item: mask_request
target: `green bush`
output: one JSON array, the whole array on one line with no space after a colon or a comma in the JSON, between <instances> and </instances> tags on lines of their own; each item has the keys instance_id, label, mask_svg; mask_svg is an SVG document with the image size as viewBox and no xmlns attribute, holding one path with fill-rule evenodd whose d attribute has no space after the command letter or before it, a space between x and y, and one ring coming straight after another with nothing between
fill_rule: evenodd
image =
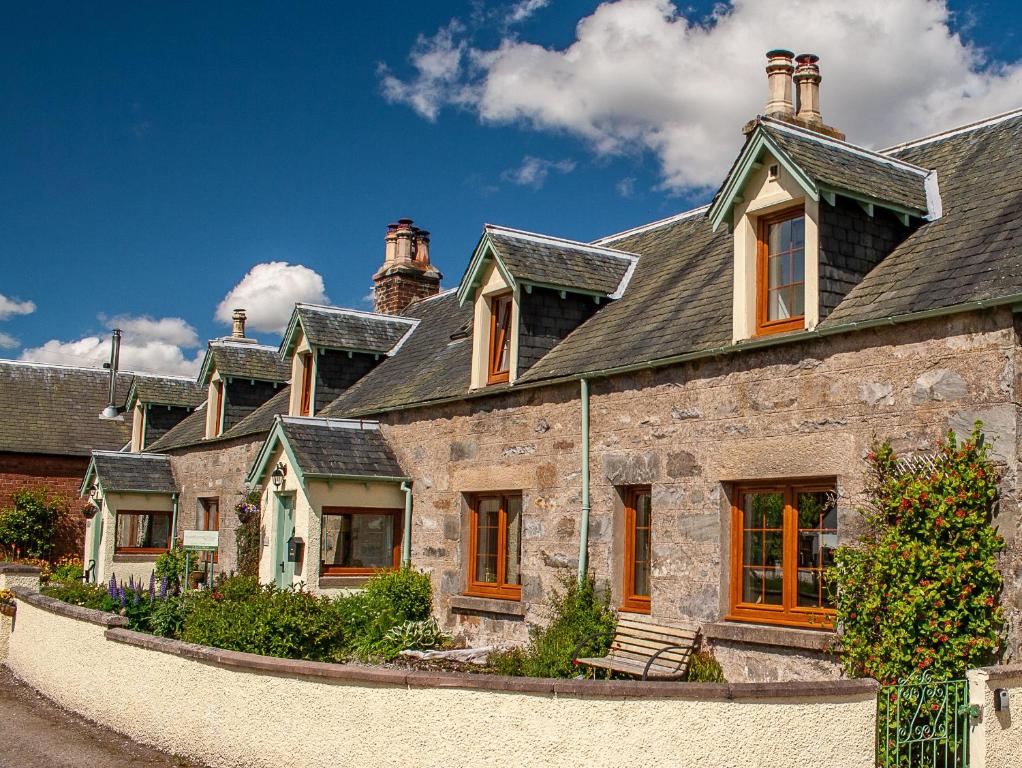
<instances>
[{"instance_id":1,"label":"green bush","mask_svg":"<svg viewBox=\"0 0 1022 768\"><path fill-rule=\"evenodd\" d=\"M382 573L368 580L363 591L338 599L335 605L337 615L344 629L347 653L351 656L364 660L376 657L393 658L402 648L395 647L394 642L386 640L387 633L393 628L406 622L424 621L430 616L432 604L432 588L429 576L406 567L396 571Z\"/></svg>"},{"instance_id":2,"label":"green bush","mask_svg":"<svg viewBox=\"0 0 1022 768\"><path fill-rule=\"evenodd\" d=\"M591 574L581 581L569 574L562 578L561 587L563 591L553 590L551 598L550 621L545 628L533 628L522 668L523 675L537 677L573 677L579 672L573 664L573 656L577 647L579 656L602 656L606 654L614 637L616 626L616 617L610 606L610 590L604 590L602 594L596 589L595 580Z\"/></svg>"},{"instance_id":3,"label":"green bush","mask_svg":"<svg viewBox=\"0 0 1022 768\"><path fill-rule=\"evenodd\" d=\"M691 655L686 681L691 682L714 683L722 683L726 682L721 666L710 651L700 651Z\"/></svg>"},{"instance_id":4,"label":"green bush","mask_svg":"<svg viewBox=\"0 0 1022 768\"><path fill-rule=\"evenodd\" d=\"M368 580L363 591L367 600L388 606L397 622L410 621L423 621L430 616L432 608L432 585L429 575L406 567L398 570L382 573Z\"/></svg>"},{"instance_id":5,"label":"green bush","mask_svg":"<svg viewBox=\"0 0 1022 768\"><path fill-rule=\"evenodd\" d=\"M154 566L154 574L157 580L167 579L167 587L170 592L175 593L183 586L186 561L186 557L190 558L193 563L196 557L187 553L182 547L176 545L169 550L161 554L156 560Z\"/></svg>"},{"instance_id":6,"label":"green bush","mask_svg":"<svg viewBox=\"0 0 1022 768\"><path fill-rule=\"evenodd\" d=\"M520 647L514 647L509 649L490 653L487 659L488 671L494 674L508 676L524 676L526 662L528 658L526 650Z\"/></svg>"},{"instance_id":7,"label":"green bush","mask_svg":"<svg viewBox=\"0 0 1022 768\"><path fill-rule=\"evenodd\" d=\"M837 586L837 618L842 631L842 664L849 677L869 676L887 684L926 671L934 680L961 676L969 668L991 663L998 649L1004 617L998 602L1003 582L996 560L1005 543L990 522L997 493L998 475L990 460L979 422L969 439L959 445L952 432L940 445L932 463L919 470L900 465L889 443L878 444L870 454L869 507L863 511L867 531L854 546L839 547L831 577Z\"/></svg>"},{"instance_id":8,"label":"green bush","mask_svg":"<svg viewBox=\"0 0 1022 768\"><path fill-rule=\"evenodd\" d=\"M49 498L42 490L22 490L11 494L14 506L0 511L0 548L6 556L18 558L44 558L50 556L56 524L63 508L60 502Z\"/></svg>"},{"instance_id":9,"label":"green bush","mask_svg":"<svg viewBox=\"0 0 1022 768\"><path fill-rule=\"evenodd\" d=\"M53 582L49 585L41 588L41 593L67 603L97 610L112 611L115 606L115 602L110 596L107 589L100 585L75 581Z\"/></svg>"},{"instance_id":10,"label":"green bush","mask_svg":"<svg viewBox=\"0 0 1022 768\"><path fill-rule=\"evenodd\" d=\"M149 630L155 635L172 638L177 638L182 635L186 621L196 601L196 593L189 592L178 595L168 595L165 599L155 602L149 618Z\"/></svg>"},{"instance_id":11,"label":"green bush","mask_svg":"<svg viewBox=\"0 0 1022 768\"><path fill-rule=\"evenodd\" d=\"M83 563L79 558L70 556L64 556L50 569L48 577L49 581L62 583L75 582L81 582L83 575Z\"/></svg>"}]
</instances>

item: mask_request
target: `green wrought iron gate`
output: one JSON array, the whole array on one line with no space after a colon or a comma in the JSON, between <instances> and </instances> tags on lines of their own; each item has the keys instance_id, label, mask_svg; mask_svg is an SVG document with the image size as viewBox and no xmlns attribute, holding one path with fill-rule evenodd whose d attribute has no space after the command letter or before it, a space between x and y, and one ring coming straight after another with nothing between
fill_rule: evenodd
<instances>
[{"instance_id":1,"label":"green wrought iron gate","mask_svg":"<svg viewBox=\"0 0 1022 768\"><path fill-rule=\"evenodd\" d=\"M895 685L882 686L878 696L877 721L877 764L883 768L969 768L969 731L972 717L979 713L968 703L968 683L964 679L940 681L932 680L925 674L900 681Z\"/></svg>"}]
</instances>

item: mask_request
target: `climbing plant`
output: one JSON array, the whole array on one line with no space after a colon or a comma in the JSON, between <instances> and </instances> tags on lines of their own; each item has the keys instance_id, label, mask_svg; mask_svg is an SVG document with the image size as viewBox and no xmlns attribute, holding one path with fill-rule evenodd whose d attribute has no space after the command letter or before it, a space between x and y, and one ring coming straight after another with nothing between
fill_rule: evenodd
<instances>
[{"instance_id":1,"label":"climbing plant","mask_svg":"<svg viewBox=\"0 0 1022 768\"><path fill-rule=\"evenodd\" d=\"M837 549L833 580L837 587L837 618L842 631L842 665L849 676L869 676L888 684L926 671L934 680L961 676L967 668L988 663L999 649L1004 614L998 603L1003 580L995 562L1005 543L990 522L997 497L998 473L988 457L988 449L978 421L970 437L961 443L949 432L929 461L901 462L887 441L876 445L869 455L868 506L862 512L866 531L855 544Z\"/></svg>"},{"instance_id":2,"label":"climbing plant","mask_svg":"<svg viewBox=\"0 0 1022 768\"><path fill-rule=\"evenodd\" d=\"M238 516L240 524L236 532L236 537L238 573L242 575L257 577L259 572L259 563L261 539L261 517L259 504L261 498L259 492L253 492L248 495L247 500L236 505L235 510Z\"/></svg>"}]
</instances>

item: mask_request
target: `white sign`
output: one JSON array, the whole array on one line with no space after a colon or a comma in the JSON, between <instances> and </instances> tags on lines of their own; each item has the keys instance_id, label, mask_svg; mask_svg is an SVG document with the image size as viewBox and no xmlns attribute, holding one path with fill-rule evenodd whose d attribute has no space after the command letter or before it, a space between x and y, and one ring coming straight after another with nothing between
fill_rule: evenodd
<instances>
[{"instance_id":1,"label":"white sign","mask_svg":"<svg viewBox=\"0 0 1022 768\"><path fill-rule=\"evenodd\" d=\"M185 549L192 550L197 550L214 551L218 550L218 544L219 536L218 531L196 530L185 530L183 533L183 544Z\"/></svg>"}]
</instances>

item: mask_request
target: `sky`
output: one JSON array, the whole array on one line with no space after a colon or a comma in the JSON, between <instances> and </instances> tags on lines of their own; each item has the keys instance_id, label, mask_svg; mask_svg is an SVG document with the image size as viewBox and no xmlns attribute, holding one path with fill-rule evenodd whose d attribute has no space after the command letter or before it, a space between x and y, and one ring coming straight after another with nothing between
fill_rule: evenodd
<instances>
[{"instance_id":1,"label":"sky","mask_svg":"<svg viewBox=\"0 0 1022 768\"><path fill-rule=\"evenodd\" d=\"M406 216L432 233L431 256L447 287L456 285L487 222L588 241L706 203L741 146L741 126L766 103L765 52L778 46L820 54L822 115L856 143L878 148L1022 106L1022 14L1011 0L735 0L731 4L673 3L667 0L398 2L56 2L4 3L0 52L0 357L98 367L108 357L110 327L123 328L122 368L194 376L208 339L228 333L231 309L247 308L250 334L275 345L296 300L371 309L371 275L382 261L386 224Z\"/></svg>"}]
</instances>

